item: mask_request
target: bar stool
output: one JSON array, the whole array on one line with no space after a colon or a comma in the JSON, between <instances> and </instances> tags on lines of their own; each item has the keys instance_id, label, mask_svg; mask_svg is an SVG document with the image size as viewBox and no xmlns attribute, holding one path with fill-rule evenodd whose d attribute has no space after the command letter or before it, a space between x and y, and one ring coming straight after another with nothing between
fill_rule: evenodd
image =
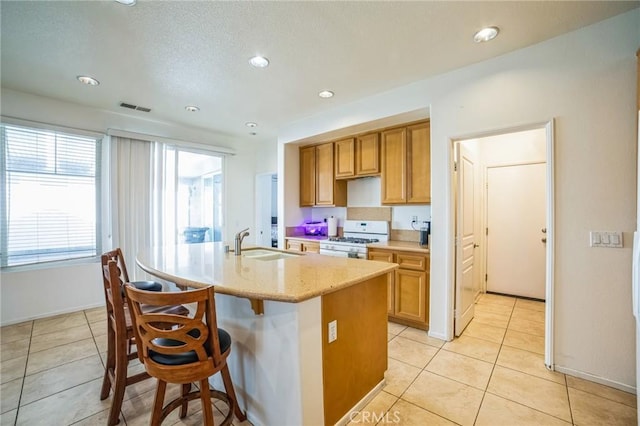
<instances>
[{"instance_id":1,"label":"bar stool","mask_svg":"<svg viewBox=\"0 0 640 426\"><path fill-rule=\"evenodd\" d=\"M131 350L135 340L129 310L125 300L123 282L129 279L121 250L119 248L101 255L105 300L107 311L107 357L105 365L105 371L100 396L101 401L106 399L113 388L113 399L107 424L111 426L118 423L126 386L137 383L150 377L146 372L128 376L127 369L129 360L137 358L137 352ZM140 281L132 284L151 291L162 291L162 284L151 281ZM188 309L183 306L175 306L165 307L170 312L179 315L187 315ZM144 307L148 310L159 309L156 307Z\"/></svg>"},{"instance_id":2,"label":"bar stool","mask_svg":"<svg viewBox=\"0 0 640 426\"><path fill-rule=\"evenodd\" d=\"M169 413L180 406L180 419L186 416L188 401L201 398L204 425L214 425L211 398L222 400L229 406L229 412L220 425L231 425L234 413L241 422L247 418L239 408L228 366L226 361L231 349L231 336L224 330L217 328L214 287L171 293L156 293L137 289L129 284L124 286L129 300L134 330L139 346L138 355L149 375L158 379L158 383L151 420L151 426L159 426ZM164 313L143 312L142 305L164 306L195 303L195 312L187 317ZM182 395L163 406L165 392L167 383L183 384ZM217 372L221 373L226 393L216 390L210 390L208 378ZM189 392L185 385L199 381L199 390ZM171 329L165 326L169 324L173 325Z\"/></svg>"}]
</instances>

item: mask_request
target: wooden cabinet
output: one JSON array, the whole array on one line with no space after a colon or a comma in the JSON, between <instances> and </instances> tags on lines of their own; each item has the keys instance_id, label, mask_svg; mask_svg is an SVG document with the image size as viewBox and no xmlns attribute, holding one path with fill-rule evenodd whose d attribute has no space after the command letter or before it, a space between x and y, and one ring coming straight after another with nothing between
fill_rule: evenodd
<instances>
[{"instance_id":1,"label":"wooden cabinet","mask_svg":"<svg viewBox=\"0 0 640 426\"><path fill-rule=\"evenodd\" d=\"M367 259L398 263L399 267L388 280L387 303L389 320L422 329L428 329L429 315L429 293L430 289L429 270L429 255L420 253L377 248L369 250Z\"/></svg>"},{"instance_id":2,"label":"wooden cabinet","mask_svg":"<svg viewBox=\"0 0 640 426\"><path fill-rule=\"evenodd\" d=\"M394 312L394 297L395 289L394 285L395 279L394 274L388 274L387 291L387 310L389 315L392 315ZM379 251L370 249L368 252L368 259L390 263L393 263L393 252L387 251Z\"/></svg>"},{"instance_id":3,"label":"wooden cabinet","mask_svg":"<svg viewBox=\"0 0 640 426\"><path fill-rule=\"evenodd\" d=\"M428 121L410 126L392 129L382 132L380 152L381 160L381 196L382 204L426 204L431 202L430 191L430 125Z\"/></svg>"},{"instance_id":4,"label":"wooden cabinet","mask_svg":"<svg viewBox=\"0 0 640 426\"><path fill-rule=\"evenodd\" d=\"M346 206L347 196L346 181L336 181L334 174L334 143L326 143L309 147L302 147L300 150L300 207L315 206Z\"/></svg>"},{"instance_id":5,"label":"wooden cabinet","mask_svg":"<svg viewBox=\"0 0 640 426\"><path fill-rule=\"evenodd\" d=\"M377 132L359 136L355 138L349 138L335 142L335 175L336 179L349 179L361 177L379 175L380 171L379 134Z\"/></svg>"},{"instance_id":6,"label":"wooden cabinet","mask_svg":"<svg viewBox=\"0 0 640 426\"><path fill-rule=\"evenodd\" d=\"M319 253L320 249L320 245L319 242L303 239L296 239L286 238L285 241L285 246L287 250L299 251L300 252Z\"/></svg>"},{"instance_id":7,"label":"wooden cabinet","mask_svg":"<svg viewBox=\"0 0 640 426\"><path fill-rule=\"evenodd\" d=\"M316 169L316 163L315 146L305 147L300 149L300 207L315 206Z\"/></svg>"},{"instance_id":8,"label":"wooden cabinet","mask_svg":"<svg viewBox=\"0 0 640 426\"><path fill-rule=\"evenodd\" d=\"M379 144L379 133L370 133L372 134L363 135L356 138L355 149L355 172L356 176L368 176L377 175L380 173Z\"/></svg>"},{"instance_id":9,"label":"wooden cabinet","mask_svg":"<svg viewBox=\"0 0 640 426\"><path fill-rule=\"evenodd\" d=\"M350 178L355 176L355 138L350 138L335 142L335 179L346 178Z\"/></svg>"}]
</instances>

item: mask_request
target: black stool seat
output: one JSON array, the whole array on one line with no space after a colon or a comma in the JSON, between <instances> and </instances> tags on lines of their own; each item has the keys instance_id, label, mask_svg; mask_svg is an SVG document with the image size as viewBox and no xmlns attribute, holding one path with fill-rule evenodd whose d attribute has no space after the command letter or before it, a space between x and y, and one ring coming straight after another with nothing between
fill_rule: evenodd
<instances>
[{"instance_id":1,"label":"black stool seat","mask_svg":"<svg viewBox=\"0 0 640 426\"><path fill-rule=\"evenodd\" d=\"M135 281L130 284L134 285L137 289L148 291L162 291L163 288L162 284L154 281Z\"/></svg>"},{"instance_id":2,"label":"black stool seat","mask_svg":"<svg viewBox=\"0 0 640 426\"><path fill-rule=\"evenodd\" d=\"M198 358L196 352L192 351L176 354L164 354L158 353L152 350L149 350L149 357L154 361L160 364L167 365L181 365L198 362ZM231 345L231 336L224 329L218 328L218 333L221 353L227 352ZM184 344L184 342L172 339L164 338L158 338L153 340L153 344L160 346L179 346ZM199 333L197 329L195 329L187 333L195 338L199 337ZM206 351L210 356L211 352L208 347Z\"/></svg>"}]
</instances>

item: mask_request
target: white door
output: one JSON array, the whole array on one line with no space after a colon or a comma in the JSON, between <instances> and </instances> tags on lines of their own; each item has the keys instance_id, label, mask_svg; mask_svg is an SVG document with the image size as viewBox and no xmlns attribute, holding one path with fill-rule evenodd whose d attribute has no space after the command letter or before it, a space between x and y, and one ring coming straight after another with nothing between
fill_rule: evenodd
<instances>
[{"instance_id":1,"label":"white door","mask_svg":"<svg viewBox=\"0 0 640 426\"><path fill-rule=\"evenodd\" d=\"M466 149L463 144L459 142L457 153L457 165L458 169L457 184L457 194L456 255L456 291L454 328L456 337L460 335L473 317L475 293L474 286L474 265L475 257L474 253L476 246L474 229L477 218L475 205L475 162L473 153Z\"/></svg>"},{"instance_id":2,"label":"white door","mask_svg":"<svg viewBox=\"0 0 640 426\"><path fill-rule=\"evenodd\" d=\"M539 299L545 299L546 206L545 182L546 178L546 163L535 163L487 168L487 291Z\"/></svg>"}]
</instances>

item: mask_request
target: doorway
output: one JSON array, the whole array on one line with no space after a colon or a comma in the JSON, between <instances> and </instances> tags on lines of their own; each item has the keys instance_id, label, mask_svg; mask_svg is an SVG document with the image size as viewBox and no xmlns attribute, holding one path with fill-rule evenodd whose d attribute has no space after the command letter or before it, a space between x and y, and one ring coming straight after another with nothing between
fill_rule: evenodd
<instances>
[{"instance_id":1,"label":"doorway","mask_svg":"<svg viewBox=\"0 0 640 426\"><path fill-rule=\"evenodd\" d=\"M277 187L277 175L274 173L264 173L256 176L256 198L255 202L256 208L256 234L256 245L266 247L278 247L278 241Z\"/></svg>"},{"instance_id":2,"label":"doorway","mask_svg":"<svg viewBox=\"0 0 640 426\"><path fill-rule=\"evenodd\" d=\"M553 240L553 142L552 122L451 141L455 163L452 175L455 191L455 209L454 218L456 242L455 259L455 289L453 323L455 335L459 336L474 316L475 302L485 291L545 300L545 365L551 366L552 338Z\"/></svg>"}]
</instances>

